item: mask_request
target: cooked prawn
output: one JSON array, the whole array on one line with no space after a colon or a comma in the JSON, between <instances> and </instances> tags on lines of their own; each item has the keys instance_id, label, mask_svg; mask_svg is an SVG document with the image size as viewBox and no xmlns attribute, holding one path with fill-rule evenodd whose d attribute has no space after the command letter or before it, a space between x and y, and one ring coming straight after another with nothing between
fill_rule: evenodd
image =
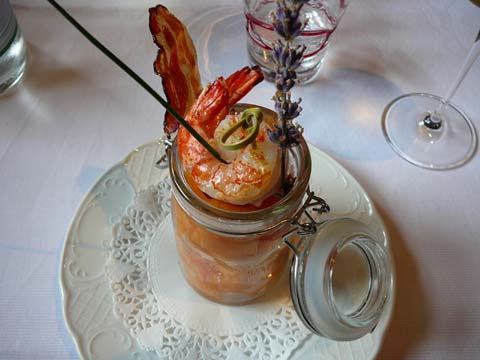
<instances>
[{"instance_id":1,"label":"cooked prawn","mask_svg":"<svg viewBox=\"0 0 480 360\"><path fill-rule=\"evenodd\" d=\"M214 147L229 164L224 164L216 159L185 129L181 127L177 138L180 155L184 169L190 173L194 182L204 193L213 198L237 205L254 204L259 204L277 189L280 176L280 158L278 146L270 141L267 135L267 131L270 127L267 121L262 121L259 126L258 134L255 141L237 150L227 150L219 145L222 136L227 130L240 121L240 115L230 112L231 107L244 96L259 82L264 78L259 68L244 67L226 79L219 78L205 88L188 113L186 119L192 127ZM241 128L231 136L231 140L237 141L245 137L245 130Z\"/></svg>"}]
</instances>

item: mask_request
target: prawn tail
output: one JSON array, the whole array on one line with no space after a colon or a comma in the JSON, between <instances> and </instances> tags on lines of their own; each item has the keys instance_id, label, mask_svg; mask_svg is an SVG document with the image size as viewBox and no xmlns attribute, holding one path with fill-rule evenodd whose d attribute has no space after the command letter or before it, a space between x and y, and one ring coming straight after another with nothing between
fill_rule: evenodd
<instances>
[{"instance_id":1,"label":"prawn tail","mask_svg":"<svg viewBox=\"0 0 480 360\"><path fill-rule=\"evenodd\" d=\"M216 128L220 122L228 114L229 104L229 94L223 78L219 78L212 83L208 85L201 94L191 109L186 119L193 125L197 125L202 128L208 138L212 138Z\"/></svg>"},{"instance_id":2,"label":"prawn tail","mask_svg":"<svg viewBox=\"0 0 480 360\"><path fill-rule=\"evenodd\" d=\"M226 86L229 92L229 106L232 106L236 103L242 98L256 85L262 81L264 77L262 72L258 66L250 67L246 66L229 76L225 81Z\"/></svg>"}]
</instances>

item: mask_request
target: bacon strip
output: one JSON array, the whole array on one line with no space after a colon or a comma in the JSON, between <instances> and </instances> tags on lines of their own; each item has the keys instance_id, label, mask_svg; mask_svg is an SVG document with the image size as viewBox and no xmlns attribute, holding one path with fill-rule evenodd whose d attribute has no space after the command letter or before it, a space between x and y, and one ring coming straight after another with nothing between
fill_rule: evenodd
<instances>
[{"instance_id":1,"label":"bacon strip","mask_svg":"<svg viewBox=\"0 0 480 360\"><path fill-rule=\"evenodd\" d=\"M202 91L201 81L198 68L196 51L187 29L174 15L169 12L167 8L161 5L149 9L149 27L155 43L159 48L156 59L154 63L154 70L162 79L162 83L167 100L174 110L184 117L186 116L190 108ZM168 137L178 129L178 121L166 111L164 123L164 132Z\"/></svg>"}]
</instances>

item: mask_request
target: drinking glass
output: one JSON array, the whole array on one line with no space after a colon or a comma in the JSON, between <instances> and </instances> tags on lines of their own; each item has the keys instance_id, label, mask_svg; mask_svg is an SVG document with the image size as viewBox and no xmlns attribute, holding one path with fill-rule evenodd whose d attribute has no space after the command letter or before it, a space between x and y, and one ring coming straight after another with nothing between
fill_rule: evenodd
<instances>
[{"instance_id":1,"label":"drinking glass","mask_svg":"<svg viewBox=\"0 0 480 360\"><path fill-rule=\"evenodd\" d=\"M24 74L27 62L26 45L14 15L10 4L8 0L0 0L0 95L20 82Z\"/></svg>"},{"instance_id":2,"label":"drinking glass","mask_svg":"<svg viewBox=\"0 0 480 360\"><path fill-rule=\"evenodd\" d=\"M294 41L292 45L302 44L306 46L303 62L297 70L297 79L298 83L305 83L313 79L319 71L325 56L330 37L337 27L349 3L349 0L311 0L303 6L301 16L306 23L304 30ZM275 0L245 0L245 10L247 38L247 47L250 64L260 66L267 80L273 81L275 76L274 62L271 55L273 43L280 37L273 31L272 20L272 12L277 6Z\"/></svg>"},{"instance_id":3,"label":"drinking glass","mask_svg":"<svg viewBox=\"0 0 480 360\"><path fill-rule=\"evenodd\" d=\"M480 31L456 78L443 98L435 95L424 93L414 93L401 96L392 101L385 109L382 119L382 125L384 136L389 144L402 158L419 167L437 170L451 169L462 165L472 157L477 147L477 135L473 123L465 113L450 102L468 72L480 53Z\"/></svg>"}]
</instances>

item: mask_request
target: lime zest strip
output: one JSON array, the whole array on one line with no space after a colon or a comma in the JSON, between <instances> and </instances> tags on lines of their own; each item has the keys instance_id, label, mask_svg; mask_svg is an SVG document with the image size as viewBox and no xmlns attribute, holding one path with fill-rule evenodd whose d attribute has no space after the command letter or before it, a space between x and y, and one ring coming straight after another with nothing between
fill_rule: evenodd
<instances>
[{"instance_id":1,"label":"lime zest strip","mask_svg":"<svg viewBox=\"0 0 480 360\"><path fill-rule=\"evenodd\" d=\"M252 107L254 108L249 108L243 111L241 115L240 121L236 124L228 129L222 136L220 140L220 145L227 150L238 150L246 146L255 141L259 131L259 125L263 118L263 114L260 108L256 107ZM239 141L234 143L226 143L226 142L234 132L238 130L241 127L250 131L247 136Z\"/></svg>"}]
</instances>

